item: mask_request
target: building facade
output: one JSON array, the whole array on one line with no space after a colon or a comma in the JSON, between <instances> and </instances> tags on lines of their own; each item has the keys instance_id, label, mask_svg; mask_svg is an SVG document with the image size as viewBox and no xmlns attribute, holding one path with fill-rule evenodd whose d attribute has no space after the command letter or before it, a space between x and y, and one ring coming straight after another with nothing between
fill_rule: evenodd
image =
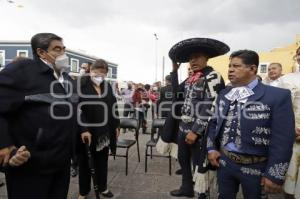
<instances>
[{"instance_id":1,"label":"building facade","mask_svg":"<svg viewBox=\"0 0 300 199\"><path fill-rule=\"evenodd\" d=\"M4 67L17 57L25 57L32 58L33 56L31 47L30 42L24 41L0 41L0 68ZM79 74L80 67L82 63L94 62L98 57L93 56L83 53L68 49L66 49L67 56L68 54L71 73L75 76ZM114 63L107 61L109 68L108 74L106 79L111 82L116 82L118 73L117 74L118 65Z\"/></svg>"},{"instance_id":2,"label":"building facade","mask_svg":"<svg viewBox=\"0 0 300 199\"><path fill-rule=\"evenodd\" d=\"M293 72L300 71L300 67L297 63L294 56L295 56L296 50L300 45L300 34L298 34L294 43L288 45L283 47L273 49L268 52L258 52L260 60L260 64L258 68L258 75L259 75L263 78L267 77L268 69L269 64L272 63L277 62L282 64L282 69L283 74L285 74ZM224 55L209 60L209 65L213 66L215 70L216 70L221 73L224 79L228 82L227 74L229 61L229 55Z\"/></svg>"}]
</instances>

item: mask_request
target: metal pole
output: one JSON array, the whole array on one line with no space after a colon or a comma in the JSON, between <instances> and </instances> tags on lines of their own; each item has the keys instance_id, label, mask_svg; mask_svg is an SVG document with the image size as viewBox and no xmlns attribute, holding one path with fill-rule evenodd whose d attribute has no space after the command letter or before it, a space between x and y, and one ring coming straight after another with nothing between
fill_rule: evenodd
<instances>
[{"instance_id":1,"label":"metal pole","mask_svg":"<svg viewBox=\"0 0 300 199\"><path fill-rule=\"evenodd\" d=\"M162 82L165 86L165 76L164 72L165 68L165 58L163 55L162 64Z\"/></svg>"},{"instance_id":2,"label":"metal pole","mask_svg":"<svg viewBox=\"0 0 300 199\"><path fill-rule=\"evenodd\" d=\"M155 42L155 82L157 82L157 71L158 73L157 69L158 71L158 65L157 67L158 63L157 50L158 35L155 33L154 32Z\"/></svg>"}]
</instances>

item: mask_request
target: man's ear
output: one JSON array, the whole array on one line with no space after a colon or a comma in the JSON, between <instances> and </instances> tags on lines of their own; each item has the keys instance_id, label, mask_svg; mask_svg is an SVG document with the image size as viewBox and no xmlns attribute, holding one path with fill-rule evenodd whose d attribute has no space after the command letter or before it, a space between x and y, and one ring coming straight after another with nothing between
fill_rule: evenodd
<instances>
[{"instance_id":1,"label":"man's ear","mask_svg":"<svg viewBox=\"0 0 300 199\"><path fill-rule=\"evenodd\" d=\"M46 51L40 48L39 49L38 47L36 51L38 56L39 57L43 59L47 58L46 57Z\"/></svg>"},{"instance_id":2,"label":"man's ear","mask_svg":"<svg viewBox=\"0 0 300 199\"><path fill-rule=\"evenodd\" d=\"M251 71L254 71L255 75L257 73L258 67L255 65L251 65L250 68Z\"/></svg>"}]
</instances>

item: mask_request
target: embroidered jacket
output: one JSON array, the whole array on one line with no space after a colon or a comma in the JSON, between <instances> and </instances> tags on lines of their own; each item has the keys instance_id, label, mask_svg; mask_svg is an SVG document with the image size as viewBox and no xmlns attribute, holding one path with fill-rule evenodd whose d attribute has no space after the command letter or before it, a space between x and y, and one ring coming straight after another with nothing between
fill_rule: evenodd
<instances>
[{"instance_id":1,"label":"embroidered jacket","mask_svg":"<svg viewBox=\"0 0 300 199\"><path fill-rule=\"evenodd\" d=\"M276 183L281 184L284 182L285 176L292 153L292 148L295 137L295 120L292 107L291 94L288 90L267 86L259 82L258 85L253 89L254 95L250 96L244 105L241 111L240 127L241 133L241 150L246 154L264 156L268 158L264 176ZM229 109L230 101L224 97L232 88L228 87L223 90L217 98L215 116L210 121L208 127L208 131L207 150L218 150L221 146L221 130Z\"/></svg>"},{"instance_id":2,"label":"embroidered jacket","mask_svg":"<svg viewBox=\"0 0 300 199\"><path fill-rule=\"evenodd\" d=\"M192 131L202 136L207 126L208 118L212 115L210 111L213 103L219 92L225 87L224 82L222 76L218 72L214 71L212 67L208 66L201 71L203 74L195 82L191 83L188 81L185 82L184 93L185 97L184 98L184 103L181 110L182 116L182 121L187 120L190 124L188 129L181 129L184 131Z\"/></svg>"}]
</instances>

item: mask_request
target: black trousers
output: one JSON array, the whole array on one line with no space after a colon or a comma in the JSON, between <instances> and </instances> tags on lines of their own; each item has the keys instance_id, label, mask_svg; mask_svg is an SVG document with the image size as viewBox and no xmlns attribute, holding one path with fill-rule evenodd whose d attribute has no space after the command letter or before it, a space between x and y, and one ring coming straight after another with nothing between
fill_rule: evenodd
<instances>
[{"instance_id":1,"label":"black trousers","mask_svg":"<svg viewBox=\"0 0 300 199\"><path fill-rule=\"evenodd\" d=\"M191 162L193 162L193 166L197 165L199 163L195 160L199 159L196 157L200 155L200 143L196 141L193 145L188 145L185 141L186 134L181 131L179 131L178 140L178 159L180 166L182 170L182 183L180 189L184 191L185 192L193 192L193 180L192 167Z\"/></svg>"},{"instance_id":2,"label":"black trousers","mask_svg":"<svg viewBox=\"0 0 300 199\"><path fill-rule=\"evenodd\" d=\"M107 188L108 166L108 161L109 149L110 148L106 147L103 150L99 151L91 150L92 155L94 159L95 176L96 176L98 187L100 192L104 192ZM83 147L84 149L80 150L79 161L79 194L83 196L88 195L91 189L91 178L90 171L88 163L88 158L86 152Z\"/></svg>"},{"instance_id":3,"label":"black trousers","mask_svg":"<svg viewBox=\"0 0 300 199\"><path fill-rule=\"evenodd\" d=\"M49 174L30 174L23 171L19 172L16 170L6 171L6 181L7 185L8 199L22 199L26 198L35 199L66 199L67 197L69 187L70 175L70 165L59 171Z\"/></svg>"}]
</instances>

